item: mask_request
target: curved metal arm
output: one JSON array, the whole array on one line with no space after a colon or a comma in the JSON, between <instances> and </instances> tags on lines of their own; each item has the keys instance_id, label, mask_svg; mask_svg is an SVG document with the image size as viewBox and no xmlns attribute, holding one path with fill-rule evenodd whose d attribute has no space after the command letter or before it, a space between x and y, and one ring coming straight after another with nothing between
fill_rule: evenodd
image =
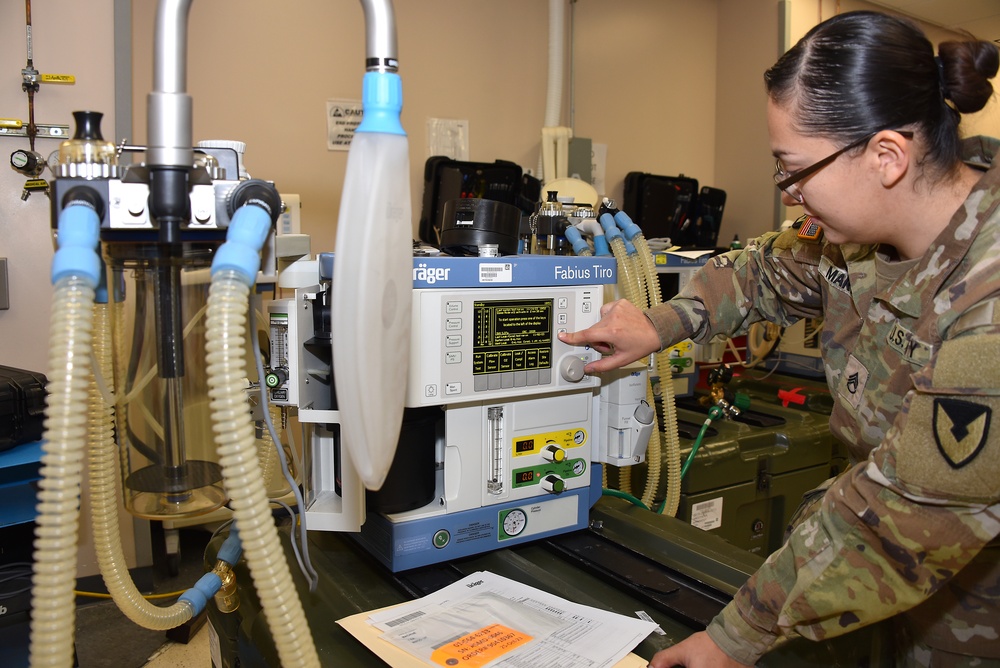
<instances>
[{"instance_id":1,"label":"curved metal arm","mask_svg":"<svg viewBox=\"0 0 1000 668\"><path fill-rule=\"evenodd\" d=\"M394 12L391 0L360 0L365 14L366 32L366 71L381 71L394 72L398 71L397 48L397 38Z\"/></svg>"}]
</instances>

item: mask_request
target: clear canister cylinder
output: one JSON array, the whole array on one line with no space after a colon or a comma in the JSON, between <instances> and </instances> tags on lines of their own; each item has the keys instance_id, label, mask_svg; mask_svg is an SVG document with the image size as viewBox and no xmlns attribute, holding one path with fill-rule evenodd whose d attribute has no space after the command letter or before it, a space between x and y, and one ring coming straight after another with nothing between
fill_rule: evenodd
<instances>
[{"instance_id":1,"label":"clear canister cylinder","mask_svg":"<svg viewBox=\"0 0 1000 668\"><path fill-rule=\"evenodd\" d=\"M213 439L205 358L205 314L210 281L209 268L214 245L188 244L179 249L154 243L112 243L103 245L114 305L112 327L116 397L116 437L122 459L122 487L125 506L134 515L149 519L177 519L205 514L222 506L227 500Z\"/></svg>"}]
</instances>

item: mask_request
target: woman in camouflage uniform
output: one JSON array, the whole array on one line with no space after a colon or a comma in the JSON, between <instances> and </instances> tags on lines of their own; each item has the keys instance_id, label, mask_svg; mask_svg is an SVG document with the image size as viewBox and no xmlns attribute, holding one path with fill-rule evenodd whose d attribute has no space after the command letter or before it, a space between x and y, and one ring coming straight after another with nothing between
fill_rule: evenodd
<instances>
[{"instance_id":1,"label":"woman in camouflage uniform","mask_svg":"<svg viewBox=\"0 0 1000 668\"><path fill-rule=\"evenodd\" d=\"M960 114L981 110L994 92L990 80L999 70L997 45L973 40L940 44L937 52L920 30L907 21L868 11L841 14L815 27L766 73L770 143L777 162L775 179L786 205L801 205L825 230L822 240L800 239L795 230L765 234L742 250L718 256L676 298L644 314L624 300L604 306L599 324L562 338L573 345L589 343L606 357L588 365L587 372L607 371L688 337L703 343L718 335L739 336L754 322L769 320L786 327L801 318L823 318L821 348L829 387L836 400L831 419L831 432L847 445L856 464L832 482L821 498L802 513L784 546L768 558L706 630L656 655L650 666L750 666L781 639L798 635L821 641L889 618L898 641L897 666L1000 666L1000 424L1000 345L1000 162L993 166L1000 144L991 138L959 139Z\"/></svg>"}]
</instances>

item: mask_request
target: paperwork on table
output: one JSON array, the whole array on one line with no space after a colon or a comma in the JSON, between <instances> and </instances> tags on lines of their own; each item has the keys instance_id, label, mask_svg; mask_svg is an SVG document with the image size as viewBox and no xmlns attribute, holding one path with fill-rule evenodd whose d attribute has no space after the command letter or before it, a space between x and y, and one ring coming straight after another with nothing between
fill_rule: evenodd
<instances>
[{"instance_id":1,"label":"paperwork on table","mask_svg":"<svg viewBox=\"0 0 1000 668\"><path fill-rule=\"evenodd\" d=\"M340 620L340 624L393 666L441 666L448 668L596 668L646 665L646 661L629 652L657 627L655 623L625 616L578 604L489 572L477 572L456 583L414 601Z\"/></svg>"}]
</instances>

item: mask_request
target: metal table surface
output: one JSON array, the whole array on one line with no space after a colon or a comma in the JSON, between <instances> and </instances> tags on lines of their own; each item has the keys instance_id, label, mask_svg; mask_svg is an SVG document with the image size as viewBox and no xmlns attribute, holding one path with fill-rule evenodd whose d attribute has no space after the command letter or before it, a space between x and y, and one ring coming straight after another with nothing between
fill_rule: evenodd
<instances>
[{"instance_id":1,"label":"metal table surface","mask_svg":"<svg viewBox=\"0 0 1000 668\"><path fill-rule=\"evenodd\" d=\"M335 622L343 617L411 600L478 571L489 571L578 603L631 616L643 610L663 629L663 635L652 634L633 650L644 659L704 628L704 624L716 613L763 560L672 517L661 516L618 499L605 497L592 509L590 529L442 564L393 574L363 550L348 534L316 532L310 534L311 559L322 580L315 593L310 593L301 575L292 569L323 666L380 666L385 664ZM238 568L241 602L238 612L224 616L209 605L209 621L219 638L220 654L225 668L255 668L279 664L245 566ZM864 632L830 642L790 641L764 658L758 666L866 666L872 634ZM210 562L221 542L221 536L208 546L205 563ZM286 531L281 534L288 558L293 559Z\"/></svg>"}]
</instances>

